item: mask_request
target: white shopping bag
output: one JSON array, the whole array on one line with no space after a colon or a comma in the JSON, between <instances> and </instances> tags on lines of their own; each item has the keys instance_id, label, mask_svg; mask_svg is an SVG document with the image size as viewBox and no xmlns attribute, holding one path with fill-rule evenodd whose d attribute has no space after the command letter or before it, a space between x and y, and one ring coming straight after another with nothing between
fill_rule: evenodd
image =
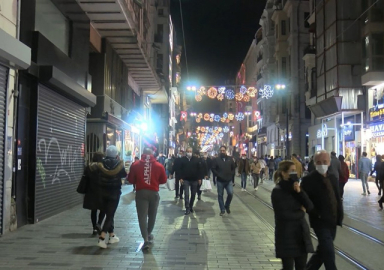
<instances>
[{"instance_id":1,"label":"white shopping bag","mask_svg":"<svg viewBox=\"0 0 384 270\"><path fill-rule=\"evenodd\" d=\"M208 191L212 190L212 187L209 179L204 179L203 178L202 183L200 190L204 191Z\"/></svg>"},{"instance_id":2,"label":"white shopping bag","mask_svg":"<svg viewBox=\"0 0 384 270\"><path fill-rule=\"evenodd\" d=\"M168 179L166 184L168 189L171 191L175 190L175 180L173 177L172 179Z\"/></svg>"},{"instance_id":3,"label":"white shopping bag","mask_svg":"<svg viewBox=\"0 0 384 270\"><path fill-rule=\"evenodd\" d=\"M253 177L250 175L248 175L248 181L250 185L253 185Z\"/></svg>"}]
</instances>

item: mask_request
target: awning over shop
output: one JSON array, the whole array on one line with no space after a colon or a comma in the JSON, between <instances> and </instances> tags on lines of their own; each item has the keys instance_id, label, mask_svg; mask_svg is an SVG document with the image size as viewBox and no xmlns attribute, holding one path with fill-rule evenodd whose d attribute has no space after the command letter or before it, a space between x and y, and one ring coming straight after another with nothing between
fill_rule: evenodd
<instances>
[{"instance_id":1,"label":"awning over shop","mask_svg":"<svg viewBox=\"0 0 384 270\"><path fill-rule=\"evenodd\" d=\"M327 116L331 116L333 115L341 112L342 98L343 97L336 97L334 96L319 102L313 105L309 106L309 108L316 118L322 118Z\"/></svg>"}]
</instances>

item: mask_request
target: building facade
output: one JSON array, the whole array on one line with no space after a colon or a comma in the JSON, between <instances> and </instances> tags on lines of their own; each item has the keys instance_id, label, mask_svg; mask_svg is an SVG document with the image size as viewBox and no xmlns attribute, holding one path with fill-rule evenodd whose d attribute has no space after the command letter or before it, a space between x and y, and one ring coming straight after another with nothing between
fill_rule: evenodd
<instances>
[{"instance_id":1,"label":"building facade","mask_svg":"<svg viewBox=\"0 0 384 270\"><path fill-rule=\"evenodd\" d=\"M307 20L310 27L310 44L304 57L306 63L307 93L307 104L312 112L312 117L309 138L309 151L311 156L316 150L323 149L344 155L354 175L361 152L367 150L367 127L364 127L366 106L368 93L371 92L373 97L374 91L368 91L364 85L373 86L377 83L371 75L375 73L377 67L375 57L372 58L370 40L372 32L366 30L371 27L369 20L372 16L372 11L369 12L365 22L360 20L361 15L368 8L367 1L355 1L352 7L350 1L340 0L332 0L325 2L309 1L310 7L310 15Z\"/></svg>"},{"instance_id":2,"label":"building facade","mask_svg":"<svg viewBox=\"0 0 384 270\"><path fill-rule=\"evenodd\" d=\"M13 169L17 164L15 164L15 154L17 151L15 140L15 123L17 115L17 107L19 92L18 82L19 72L28 68L31 63L31 49L19 40L20 34L20 2L16 0L2 2L0 13L0 109L0 205L0 235L1 235L17 228L15 192L15 173Z\"/></svg>"}]
</instances>

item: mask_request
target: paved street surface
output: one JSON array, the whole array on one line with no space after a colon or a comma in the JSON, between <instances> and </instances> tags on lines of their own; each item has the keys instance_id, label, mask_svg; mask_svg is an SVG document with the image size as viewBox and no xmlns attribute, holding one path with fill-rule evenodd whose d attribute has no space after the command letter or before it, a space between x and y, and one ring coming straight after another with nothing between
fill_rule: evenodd
<instances>
[{"instance_id":1,"label":"paved street surface","mask_svg":"<svg viewBox=\"0 0 384 270\"><path fill-rule=\"evenodd\" d=\"M145 254L137 250L142 240L139 231L134 198L131 186L124 186L124 192L117 213L115 223L115 232L120 238L120 243L111 245L105 251L96 246L97 238L91 236L90 213L79 206L35 225L25 226L14 232L6 235L0 239L0 269L80 269L84 270L115 269L229 269L280 269L280 260L275 259L274 255L273 232L262 222L235 196L233 203L232 214L220 218L217 200L216 191L204 193L202 201L197 202L195 209L197 213L184 217L182 209L183 203L174 199L174 193L161 188L161 201L156 225L154 233L155 241L151 251Z\"/></svg>"},{"instance_id":2,"label":"paved street surface","mask_svg":"<svg viewBox=\"0 0 384 270\"><path fill-rule=\"evenodd\" d=\"M97 238L91 235L90 212L79 206L37 224L25 226L0 238L0 269L73 269L90 270L113 269L167 269L171 270L236 269L281 269L281 261L274 256L273 212L260 204L260 199L270 203L270 191L274 186L271 181L266 181L257 192L248 187L249 192L241 192L237 181L234 198L231 209L232 213L223 217L219 216L216 190L204 192L202 201L196 202L195 213L188 216L183 215L183 202L174 199L174 193L164 188L160 190L161 200L157 221L154 233L155 239L151 251L144 253L139 250L142 243L139 231L132 186L124 186L122 195L115 222L116 233L120 238L120 243L109 245L105 251L96 246ZM377 193L371 182L371 196L361 196L361 186L359 180L350 180L346 187L345 204L347 219L355 220L356 224L368 230L371 235L377 234L382 237L384 213L377 210ZM364 250L358 248L362 243L356 244L349 235L342 236L350 232L338 230L339 246L357 246L356 254L366 257ZM358 269L339 256L337 256L338 270ZM381 269L374 266L367 269ZM378 228L373 230L369 224ZM371 248L377 248L370 243ZM354 250L348 251L353 255Z\"/></svg>"}]
</instances>

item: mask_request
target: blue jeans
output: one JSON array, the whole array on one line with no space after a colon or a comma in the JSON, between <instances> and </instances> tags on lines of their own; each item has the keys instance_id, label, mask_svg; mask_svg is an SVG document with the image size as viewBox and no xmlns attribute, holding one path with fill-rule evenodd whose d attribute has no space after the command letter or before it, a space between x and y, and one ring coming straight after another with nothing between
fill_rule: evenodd
<instances>
[{"instance_id":1,"label":"blue jeans","mask_svg":"<svg viewBox=\"0 0 384 270\"><path fill-rule=\"evenodd\" d=\"M241 187L245 189L246 187L247 178L247 174L244 172L242 173L241 174Z\"/></svg>"},{"instance_id":2,"label":"blue jeans","mask_svg":"<svg viewBox=\"0 0 384 270\"><path fill-rule=\"evenodd\" d=\"M333 241L334 241L336 234L336 226L332 227L327 227L319 226L313 228L316 235L318 239L318 246L316 251L309 260L307 264L307 270L318 270L324 263L325 269L330 270L337 270L335 260L335 253Z\"/></svg>"},{"instance_id":3,"label":"blue jeans","mask_svg":"<svg viewBox=\"0 0 384 270\"><path fill-rule=\"evenodd\" d=\"M233 185L231 181L224 182L218 181L217 180L217 184L218 200L221 212L225 212L225 208L229 208L233 197ZM224 206L224 201L223 197L224 193L224 189L226 189L227 194L227 198L225 204Z\"/></svg>"},{"instance_id":4,"label":"blue jeans","mask_svg":"<svg viewBox=\"0 0 384 270\"><path fill-rule=\"evenodd\" d=\"M369 192L369 188L367 179L368 177L368 173L366 173L360 172L359 175L360 173L360 177L362 182L363 192L366 193L366 191Z\"/></svg>"}]
</instances>

